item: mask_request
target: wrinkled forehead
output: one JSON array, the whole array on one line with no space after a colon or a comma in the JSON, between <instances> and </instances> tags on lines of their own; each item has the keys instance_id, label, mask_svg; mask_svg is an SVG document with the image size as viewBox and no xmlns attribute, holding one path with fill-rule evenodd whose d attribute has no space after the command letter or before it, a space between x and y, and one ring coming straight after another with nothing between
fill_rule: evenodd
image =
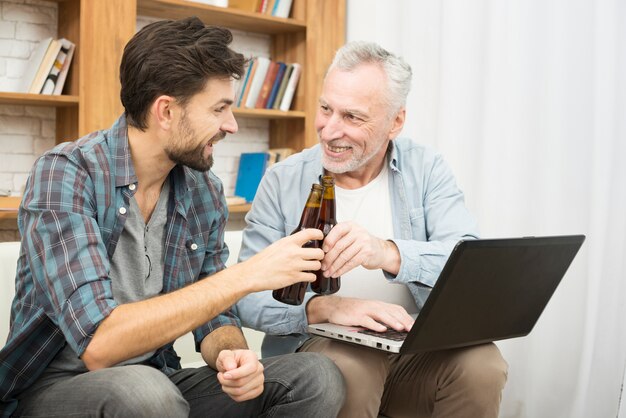
<instances>
[{"instance_id":1,"label":"wrinkled forehead","mask_svg":"<svg viewBox=\"0 0 626 418\"><path fill-rule=\"evenodd\" d=\"M375 64L363 64L351 70L346 70L335 68L329 71L325 79L321 96L320 101L334 107L341 107L361 109L377 107L384 104L386 89L386 77L380 66Z\"/></svg>"}]
</instances>

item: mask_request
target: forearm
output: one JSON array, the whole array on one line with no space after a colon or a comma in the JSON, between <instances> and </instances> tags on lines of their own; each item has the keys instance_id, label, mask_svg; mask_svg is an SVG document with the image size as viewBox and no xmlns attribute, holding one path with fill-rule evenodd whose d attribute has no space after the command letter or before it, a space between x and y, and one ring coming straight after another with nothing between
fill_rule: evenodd
<instances>
[{"instance_id":1,"label":"forearm","mask_svg":"<svg viewBox=\"0 0 626 418\"><path fill-rule=\"evenodd\" d=\"M210 277L172 293L138 302L121 305L114 309L106 319L102 321L82 356L84 362L90 370L107 367L156 349L211 320L235 303L238 299L251 291L246 281L239 279L247 274L245 265L241 264L220 272Z\"/></svg>"},{"instance_id":2,"label":"forearm","mask_svg":"<svg viewBox=\"0 0 626 418\"><path fill-rule=\"evenodd\" d=\"M212 332L205 337L201 344L201 354L204 360L211 368L216 369L216 361L219 354L222 350L248 349L247 343L240 328L232 326L224 326Z\"/></svg>"}]
</instances>

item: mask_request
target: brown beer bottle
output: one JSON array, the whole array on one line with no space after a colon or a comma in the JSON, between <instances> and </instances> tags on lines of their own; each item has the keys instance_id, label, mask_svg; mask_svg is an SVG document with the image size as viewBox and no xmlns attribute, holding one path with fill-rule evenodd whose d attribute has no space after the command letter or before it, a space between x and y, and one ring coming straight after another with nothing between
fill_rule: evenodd
<instances>
[{"instance_id":1,"label":"brown beer bottle","mask_svg":"<svg viewBox=\"0 0 626 418\"><path fill-rule=\"evenodd\" d=\"M323 187L319 184L313 184L299 223L291 235L307 228L317 228L322 198ZM307 282L300 282L280 289L274 290L272 294L275 299L281 302L292 305L300 305L304 300L305 293L309 283ZM321 243L317 240L310 240L302 246L306 248L319 248Z\"/></svg>"},{"instance_id":2,"label":"brown beer bottle","mask_svg":"<svg viewBox=\"0 0 626 418\"><path fill-rule=\"evenodd\" d=\"M325 238L333 227L336 225L336 213L335 196L334 179L330 176L322 176L322 184L324 191L319 218L318 229L322 230ZM312 290L317 293L323 295L327 295L335 293L339 290L341 282L340 277L335 278L331 277L324 277L321 269L316 272L316 279L311 285ZM323 240L320 244L320 248L323 244Z\"/></svg>"}]
</instances>

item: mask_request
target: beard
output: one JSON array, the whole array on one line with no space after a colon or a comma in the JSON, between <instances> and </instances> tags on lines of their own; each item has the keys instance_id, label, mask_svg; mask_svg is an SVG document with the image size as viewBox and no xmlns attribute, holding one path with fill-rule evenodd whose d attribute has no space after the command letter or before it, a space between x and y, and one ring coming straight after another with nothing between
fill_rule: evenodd
<instances>
[{"instance_id":1,"label":"beard","mask_svg":"<svg viewBox=\"0 0 626 418\"><path fill-rule=\"evenodd\" d=\"M212 154L205 158L204 156L205 148L208 143L223 139L227 133L221 131L211 138L193 147L193 145L198 136L187 119L183 114L179 124L179 136L172 146L168 147L165 151L169 159L176 164L183 165L195 170L203 172L209 171L212 168L214 161Z\"/></svg>"},{"instance_id":2,"label":"beard","mask_svg":"<svg viewBox=\"0 0 626 418\"><path fill-rule=\"evenodd\" d=\"M376 149L369 153L366 153L361 150L351 149L350 155L348 159L336 159L329 156L324 152L322 152L322 165L325 170L331 173L337 174L341 174L354 171L366 165L380 150L384 143L382 143ZM329 144L321 144L322 147L333 146L335 141L330 141Z\"/></svg>"}]
</instances>

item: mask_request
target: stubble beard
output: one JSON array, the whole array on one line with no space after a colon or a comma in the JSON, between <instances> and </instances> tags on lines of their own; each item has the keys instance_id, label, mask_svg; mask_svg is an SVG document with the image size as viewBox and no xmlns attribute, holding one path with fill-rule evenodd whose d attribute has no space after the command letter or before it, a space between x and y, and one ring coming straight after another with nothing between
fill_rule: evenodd
<instances>
[{"instance_id":1,"label":"stubble beard","mask_svg":"<svg viewBox=\"0 0 626 418\"><path fill-rule=\"evenodd\" d=\"M209 140L205 141L190 149L186 145L194 142L197 137L196 133L185 116L183 116L179 124L179 137L173 146L167 149L166 152L171 161L177 164L186 166L194 170L204 172L208 171L212 168L214 161L212 154L205 158L204 155L205 148L209 142L219 140L224 138L227 133L220 131Z\"/></svg>"}]
</instances>

